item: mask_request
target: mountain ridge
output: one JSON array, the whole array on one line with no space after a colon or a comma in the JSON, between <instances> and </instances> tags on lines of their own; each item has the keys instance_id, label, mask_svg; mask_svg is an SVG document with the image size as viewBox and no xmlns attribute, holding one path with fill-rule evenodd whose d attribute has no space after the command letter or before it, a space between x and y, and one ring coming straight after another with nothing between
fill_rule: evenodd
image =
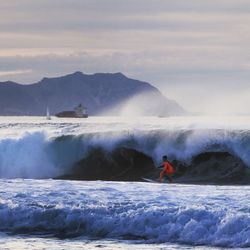
<instances>
[{"instance_id":1,"label":"mountain ridge","mask_svg":"<svg viewBox=\"0 0 250 250\"><path fill-rule=\"evenodd\" d=\"M63 110L73 109L77 105L81 103L88 108L90 115L126 115L132 112L136 115L182 115L187 112L178 104L175 101L167 99L158 89L147 82L137 80L129 78L120 72L114 73L105 73L85 74L77 70L76 72L62 76L54 77L45 77L35 83L25 85L10 81L4 82L0 82L0 115L44 115L46 107L49 106L52 115Z\"/></svg>"}]
</instances>

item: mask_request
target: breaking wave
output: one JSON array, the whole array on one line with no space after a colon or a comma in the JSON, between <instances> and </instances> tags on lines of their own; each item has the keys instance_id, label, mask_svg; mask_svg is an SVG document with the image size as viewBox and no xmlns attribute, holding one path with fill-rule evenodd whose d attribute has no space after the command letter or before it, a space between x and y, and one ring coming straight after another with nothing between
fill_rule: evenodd
<instances>
[{"instance_id":1,"label":"breaking wave","mask_svg":"<svg viewBox=\"0 0 250 250\"><path fill-rule=\"evenodd\" d=\"M203 245L229 247L250 247L249 209L247 203L249 196L249 190L240 191L237 187L231 188L230 194L226 194L225 190L220 191L213 187L198 188L190 186L182 186L181 192L175 192L181 188L174 185L162 187L162 185L137 183L113 183L97 182L90 184L85 182L77 183L53 181L53 184L47 181L41 184L31 180L26 184L13 184L26 190L14 193L11 197L0 199L0 230L4 232L48 235L62 238L81 237L79 236L121 239L140 240L144 243L163 243L168 242L195 245ZM239 192L244 193L246 199L240 201Z\"/></svg>"},{"instance_id":2,"label":"breaking wave","mask_svg":"<svg viewBox=\"0 0 250 250\"><path fill-rule=\"evenodd\" d=\"M62 174L76 162L83 158L89 151L95 147L100 147L107 151L111 151L118 147L127 147L135 149L152 157L157 165L163 154L167 154L171 160L176 159L183 162L189 162L193 156L203 152L228 152L238 156L248 166L250 166L250 130L225 130L205 129L203 130L172 130L166 131L160 130L131 133L126 131L122 132L88 133L90 134L61 136L53 138L48 137L44 132L27 133L20 138L16 139L0 139L0 178L50 178Z\"/></svg>"}]
</instances>

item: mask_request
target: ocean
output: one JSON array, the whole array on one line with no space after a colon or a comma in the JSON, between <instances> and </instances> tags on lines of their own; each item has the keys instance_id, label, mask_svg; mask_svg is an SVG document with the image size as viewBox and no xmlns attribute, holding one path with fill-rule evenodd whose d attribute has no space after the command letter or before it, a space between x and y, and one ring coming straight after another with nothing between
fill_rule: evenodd
<instances>
[{"instance_id":1,"label":"ocean","mask_svg":"<svg viewBox=\"0 0 250 250\"><path fill-rule=\"evenodd\" d=\"M197 249L250 248L250 186L196 185L148 183L142 182L75 181L53 179L66 171L76 162L83 158L91 147L100 147L108 152L120 146L133 148L152 157L156 165L160 164L162 154L167 154L172 159L188 162L197 154L209 151L226 151L238 156L250 168L250 117L171 117L167 118L151 117L91 117L87 119L61 119L53 117L51 121L43 117L0 117L0 249Z\"/></svg>"}]
</instances>

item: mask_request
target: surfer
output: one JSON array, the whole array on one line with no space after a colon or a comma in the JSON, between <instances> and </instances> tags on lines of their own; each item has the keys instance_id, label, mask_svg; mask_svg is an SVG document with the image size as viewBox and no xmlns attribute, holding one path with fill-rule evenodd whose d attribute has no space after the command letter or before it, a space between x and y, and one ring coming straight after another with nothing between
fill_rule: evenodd
<instances>
[{"instance_id":1,"label":"surfer","mask_svg":"<svg viewBox=\"0 0 250 250\"><path fill-rule=\"evenodd\" d=\"M170 164L166 155L165 155L162 157L163 161L163 169L160 173L160 182L162 182L164 173L166 174L167 178L170 181L168 182L172 182L172 176L174 173L175 172L173 166Z\"/></svg>"}]
</instances>

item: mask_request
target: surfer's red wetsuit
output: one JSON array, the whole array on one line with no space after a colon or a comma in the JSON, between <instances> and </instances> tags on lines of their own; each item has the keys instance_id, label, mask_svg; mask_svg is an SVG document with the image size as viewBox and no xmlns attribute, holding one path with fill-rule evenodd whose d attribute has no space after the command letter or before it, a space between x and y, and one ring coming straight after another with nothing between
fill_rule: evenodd
<instances>
[{"instance_id":1,"label":"surfer's red wetsuit","mask_svg":"<svg viewBox=\"0 0 250 250\"><path fill-rule=\"evenodd\" d=\"M160 173L160 180L162 183L163 176L165 172L170 182L172 182L172 178L171 177L174 173L174 169L172 165L167 161L164 161L163 164L164 168L163 169Z\"/></svg>"}]
</instances>

